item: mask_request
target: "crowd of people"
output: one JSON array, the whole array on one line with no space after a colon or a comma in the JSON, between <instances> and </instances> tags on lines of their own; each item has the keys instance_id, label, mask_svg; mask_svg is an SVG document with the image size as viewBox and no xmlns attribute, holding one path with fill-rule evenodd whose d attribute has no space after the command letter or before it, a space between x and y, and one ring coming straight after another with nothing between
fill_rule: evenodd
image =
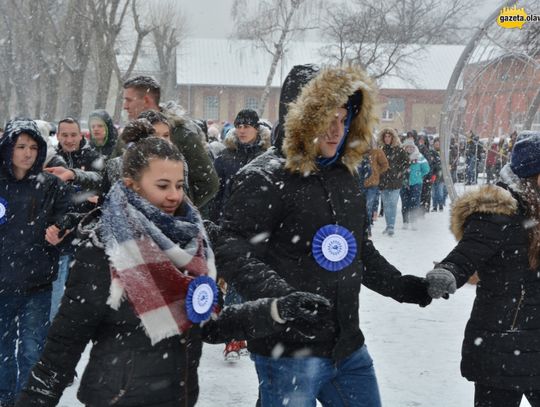
<instances>
[{"instance_id":1,"label":"crowd of people","mask_svg":"<svg viewBox=\"0 0 540 407\"><path fill-rule=\"evenodd\" d=\"M419 217L446 208L447 193L442 170L440 140L410 131L400 137L394 129L384 128L374 135L376 90L369 76L358 67L318 69L315 65L294 66L282 86L278 122L272 126L251 109L240 109L232 124L189 119L177 104L160 102L160 86L152 77L136 76L123 83L124 107L130 121L119 130L105 109L89 113L89 138L83 136L78 118L65 117L54 125L22 117L9 120L0 139L0 361L0 407L56 406L64 389L72 383L80 356L89 341L93 347L78 390L78 399L87 406L194 406L199 392L197 370L204 343L226 343L224 358L230 362L250 353L259 379L259 406L283 406L356 406L377 407L381 405L377 379L358 318L361 284L398 302L428 306L433 298L448 297L474 274L479 275L477 298L464 337L462 375L475 383L475 407L518 406L523 395L536 407L540 406L540 372L536 363L522 361L518 348L534 359L540 357L540 328L537 304L540 299L540 135L530 133L512 142L511 160L492 174L500 183L472 190L452 204L452 229L458 241L456 248L423 277L404 275L378 252L371 237L371 224L383 215L386 225L383 236L394 237L399 200L404 228L417 229ZM59 145L51 144L54 131Z\"/></svg>"}]
</instances>

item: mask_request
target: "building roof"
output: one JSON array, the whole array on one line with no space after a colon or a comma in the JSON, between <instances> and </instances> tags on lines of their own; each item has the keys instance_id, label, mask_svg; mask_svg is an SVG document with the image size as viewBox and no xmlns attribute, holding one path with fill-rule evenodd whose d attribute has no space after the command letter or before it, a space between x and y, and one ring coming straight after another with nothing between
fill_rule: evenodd
<instances>
[{"instance_id":1,"label":"building roof","mask_svg":"<svg viewBox=\"0 0 540 407\"><path fill-rule=\"evenodd\" d=\"M271 56L264 49L256 47L254 41L230 39L189 39L183 43L177 54L177 84L183 85L237 86L242 87L264 87L271 61ZM418 89L445 90L454 68L464 48L458 45L430 45L423 51L414 56L415 64L408 63L399 67L400 76L390 75L383 77L378 84L381 89ZM280 87L286 75L294 65L309 63L323 64L325 60L320 51L327 44L318 42L292 42L287 47L286 55L278 66L272 82L272 87Z\"/></svg>"}]
</instances>

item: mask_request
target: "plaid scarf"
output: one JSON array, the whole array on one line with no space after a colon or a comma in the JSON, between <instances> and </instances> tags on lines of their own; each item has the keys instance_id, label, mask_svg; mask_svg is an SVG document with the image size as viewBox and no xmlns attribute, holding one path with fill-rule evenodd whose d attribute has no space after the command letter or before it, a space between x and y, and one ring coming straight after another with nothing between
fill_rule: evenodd
<instances>
[{"instance_id":1,"label":"plaid scarf","mask_svg":"<svg viewBox=\"0 0 540 407\"><path fill-rule=\"evenodd\" d=\"M185 303L189 283L197 277L205 275L215 279L216 273L213 254L198 211L185 199L182 205L186 216L174 217L163 212L126 186L119 180L109 192L102 209L101 236L110 265L112 283L107 304L114 309L118 309L124 294L132 305L153 345L163 339L184 333L192 324L186 314Z\"/></svg>"}]
</instances>

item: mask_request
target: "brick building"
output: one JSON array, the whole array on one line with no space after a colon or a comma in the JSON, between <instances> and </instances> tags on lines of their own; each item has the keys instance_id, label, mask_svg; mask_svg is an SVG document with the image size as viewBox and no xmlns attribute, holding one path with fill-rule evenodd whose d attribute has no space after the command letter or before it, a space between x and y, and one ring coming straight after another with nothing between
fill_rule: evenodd
<instances>
[{"instance_id":1,"label":"brick building","mask_svg":"<svg viewBox=\"0 0 540 407\"><path fill-rule=\"evenodd\" d=\"M270 55L263 50L255 47L253 42L245 40L192 39L185 42L178 54L177 63L177 86L181 104L192 117L223 121L232 121L238 111L246 107L258 109L258 101L263 90L271 60ZM400 76L384 76L379 83L379 103L377 107L381 126L393 127L401 132L409 129L426 130L433 133L438 130L440 111L445 97L447 84L463 48L455 45L433 45L415 55L415 63L399 67ZM280 87L286 75L294 65L308 63L325 64L320 51L326 44L310 42L295 42L288 45L285 56L278 66L272 84L270 95L263 116L273 122L277 119Z\"/></svg>"},{"instance_id":2,"label":"brick building","mask_svg":"<svg viewBox=\"0 0 540 407\"><path fill-rule=\"evenodd\" d=\"M464 131L471 130L482 138L496 137L509 134L514 130L522 130L528 110L540 87L540 70L537 61L532 61L517 54L510 54L489 60L469 64L464 71L463 87L465 91L466 106L464 112ZM540 114L537 113L533 121L532 130L540 130Z\"/></svg>"}]
</instances>

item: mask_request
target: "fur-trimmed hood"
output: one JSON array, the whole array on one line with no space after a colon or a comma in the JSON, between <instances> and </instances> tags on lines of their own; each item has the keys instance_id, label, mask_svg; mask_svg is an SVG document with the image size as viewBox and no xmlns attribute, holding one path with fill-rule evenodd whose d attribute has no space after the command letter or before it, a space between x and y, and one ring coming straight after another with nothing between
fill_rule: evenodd
<instances>
[{"instance_id":1,"label":"fur-trimmed hood","mask_svg":"<svg viewBox=\"0 0 540 407\"><path fill-rule=\"evenodd\" d=\"M372 133L372 128L376 120L374 109L376 97L376 88L370 77L358 67L348 67L346 68L327 68L323 70L305 86L297 100L289 105L289 110L285 120L285 139L283 145L283 151L286 158L285 168L292 172L299 172L306 175L317 170L316 160L318 153L316 139L325 133L335 115L336 108L346 104L349 96L360 90L362 94L362 107L351 123L346 145L340 160L348 168L350 172L354 173L363 156L370 148Z\"/></svg>"},{"instance_id":2,"label":"fur-trimmed hood","mask_svg":"<svg viewBox=\"0 0 540 407\"><path fill-rule=\"evenodd\" d=\"M390 133L392 134L392 139L391 146L396 147L401 145L401 143L398 135L396 131L392 128L387 127L380 130L377 135L377 143L381 146L385 145L384 144L383 134Z\"/></svg>"},{"instance_id":3,"label":"fur-trimmed hood","mask_svg":"<svg viewBox=\"0 0 540 407\"><path fill-rule=\"evenodd\" d=\"M467 193L462 196L452 205L451 218L451 230L457 240L459 240L463 237L465 221L471 215L478 212L482 213L504 215L510 216L515 214L518 209L518 202L508 190L494 185L487 185Z\"/></svg>"},{"instance_id":4,"label":"fur-trimmed hood","mask_svg":"<svg viewBox=\"0 0 540 407\"><path fill-rule=\"evenodd\" d=\"M265 126L260 125L257 134L257 144L265 151L270 147L271 143L271 133L269 129ZM226 137L223 143L228 150L234 151L238 150L238 147L240 143L237 136L236 129L232 129L232 130L228 132Z\"/></svg>"}]
</instances>

